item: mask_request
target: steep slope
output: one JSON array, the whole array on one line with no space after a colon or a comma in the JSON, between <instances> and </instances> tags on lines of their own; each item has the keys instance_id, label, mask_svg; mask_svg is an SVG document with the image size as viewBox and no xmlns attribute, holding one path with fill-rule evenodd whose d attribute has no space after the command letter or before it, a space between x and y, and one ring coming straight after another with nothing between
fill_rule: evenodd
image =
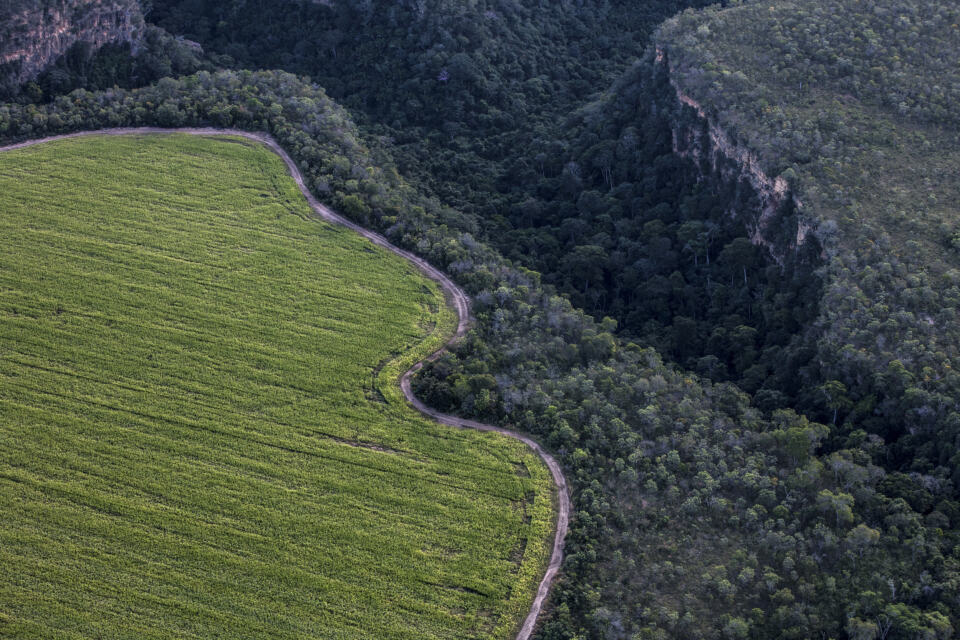
<instances>
[{"instance_id":1,"label":"steep slope","mask_svg":"<svg viewBox=\"0 0 960 640\"><path fill-rule=\"evenodd\" d=\"M621 0L558 1L533 3L514 0L388 0L311 2L300 0L233 0L227 1L159 0L149 18L168 31L201 42L207 50L232 56L239 66L262 69L277 68L309 76L354 113L362 127L391 140L401 170L463 212L480 215L480 225L496 227L504 211L499 181L515 177L506 162L537 140L556 140L555 126L562 116L611 82L644 47L648 35L659 22L686 6L703 6L707 0L658 0L640 3ZM520 154L532 164L534 154Z\"/></svg>"},{"instance_id":2,"label":"steep slope","mask_svg":"<svg viewBox=\"0 0 960 640\"><path fill-rule=\"evenodd\" d=\"M550 230L540 245L580 260L569 267L571 279L599 264L616 277L618 265L634 268L633 307L687 304L689 318L708 327L713 306L732 319L707 341L728 354L732 364L754 372L769 402L760 412L737 387L710 382L666 365L654 351L613 336L614 321L594 322L542 284L540 275L512 266L474 237L472 219L415 194L401 178L378 140L363 137L317 88L285 74L205 73L134 92L82 93L39 110L0 109L0 126L12 137L118 123L217 124L270 130L295 157L318 196L448 270L474 297L478 323L460 349L430 366L414 387L432 405L537 433L557 452L573 483L575 507L563 576L542 638L774 637L872 637L882 630L896 638L950 636L958 603L955 531L960 525L960 509L943 475L888 471L889 451L874 435L855 429L847 435L778 409L793 400L765 388L766 369L753 369L757 348L747 323L767 314L757 300L769 302L772 346L782 349L819 311L820 289L813 287L795 303L784 292L784 283L802 286L808 273L788 261L802 218L785 209L783 234L763 233L764 246L750 244L765 203L739 166L689 144L686 160L674 154L673 134L699 129L708 141L711 124L683 105L653 49L648 57L601 99L572 114L575 144L554 154L552 140L538 141L536 155L510 166L566 199L550 215L601 227L579 251L567 251ZM801 243L813 267L832 250L816 245L820 231ZM537 216L540 202L534 197L515 208L517 218ZM841 396L832 384L822 394L843 420ZM678 325L675 343L700 346ZM634 233L644 241L636 248L614 244ZM713 292L708 310L695 293L698 286ZM577 226L559 224L566 237L580 241ZM759 361L790 365L773 350ZM617 247L601 262L593 248L606 246ZM826 404L816 409L831 423L835 412ZM787 366L801 391L806 380ZM591 278L586 294L604 290ZM717 375L705 355L704 374ZM766 176L780 176L759 160ZM662 265L672 271L645 276Z\"/></svg>"},{"instance_id":3,"label":"steep slope","mask_svg":"<svg viewBox=\"0 0 960 640\"><path fill-rule=\"evenodd\" d=\"M144 23L139 3L135 0L56 0L52 2L37 0L7 0L0 4L0 87L12 87L33 79L74 46L81 44L93 52L107 44L125 43L135 45L143 35Z\"/></svg>"},{"instance_id":4,"label":"steep slope","mask_svg":"<svg viewBox=\"0 0 960 640\"><path fill-rule=\"evenodd\" d=\"M743 167L743 175L768 196L755 228L758 243L769 226L768 213L787 197L801 220L778 250L785 253L816 239L826 263L824 292L817 321L805 330L817 351L807 370L808 389L798 397L801 406L825 420L836 422L842 435L860 427L889 441L892 465L960 484L960 350L960 331L955 321L960 295L960 255L957 251L960 151L959 68L950 62L960 53L960 9L934 1L861 3L835 0L814 6L798 2L752 3L727 10L685 14L668 22L658 34L657 64L666 68L683 112L674 131L675 148L695 158L708 173L719 165Z\"/></svg>"}]
</instances>

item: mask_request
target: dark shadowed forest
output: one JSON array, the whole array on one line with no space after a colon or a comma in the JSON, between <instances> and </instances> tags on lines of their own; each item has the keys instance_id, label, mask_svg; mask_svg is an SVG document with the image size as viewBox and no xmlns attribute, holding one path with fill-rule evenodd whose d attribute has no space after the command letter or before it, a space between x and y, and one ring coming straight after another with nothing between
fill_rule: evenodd
<instances>
[{"instance_id":1,"label":"dark shadowed forest","mask_svg":"<svg viewBox=\"0 0 960 640\"><path fill-rule=\"evenodd\" d=\"M536 637L543 639L779 638L948 639L960 631L960 250L960 110L960 9L934 0L733 1L705 8L703 2L436 0L299 2L155 0L144 3L145 41L88 51L79 45L0 105L0 137L8 141L109 126L220 126L270 132L296 160L319 199L442 268L471 294L476 323L464 341L415 378L416 394L437 409L521 429L539 438L563 462L575 503L562 575Z\"/></svg>"}]
</instances>

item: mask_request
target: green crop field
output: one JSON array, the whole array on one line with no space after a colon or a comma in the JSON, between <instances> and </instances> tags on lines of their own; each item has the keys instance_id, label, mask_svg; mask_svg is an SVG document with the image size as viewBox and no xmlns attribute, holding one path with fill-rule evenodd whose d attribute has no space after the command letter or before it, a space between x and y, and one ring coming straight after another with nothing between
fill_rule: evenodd
<instances>
[{"instance_id":1,"label":"green crop field","mask_svg":"<svg viewBox=\"0 0 960 640\"><path fill-rule=\"evenodd\" d=\"M549 472L521 443L503 437L432 424L402 402L395 383L401 370L440 344L454 321L436 286L403 261L344 229L315 220L279 158L257 143L238 138L155 135L69 139L0 154L0 636L31 638L507 638L526 612L547 559L553 524Z\"/></svg>"}]
</instances>

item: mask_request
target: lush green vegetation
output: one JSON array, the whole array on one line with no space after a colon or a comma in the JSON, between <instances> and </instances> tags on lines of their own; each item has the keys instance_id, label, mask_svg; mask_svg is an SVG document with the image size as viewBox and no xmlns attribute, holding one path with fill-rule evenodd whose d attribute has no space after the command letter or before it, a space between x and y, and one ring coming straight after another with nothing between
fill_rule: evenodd
<instances>
[{"instance_id":1,"label":"lush green vegetation","mask_svg":"<svg viewBox=\"0 0 960 640\"><path fill-rule=\"evenodd\" d=\"M9 138L119 124L218 124L270 131L296 158L319 197L450 272L475 298L476 329L455 352L432 365L417 382L418 393L436 406L527 430L543 438L567 467L576 507L562 580L540 634L545 638L948 638L960 627L957 474L956 197L955 8L943 2L776 1L687 13L668 23L656 38L673 73L650 50L602 94L595 94L641 50L642 30L625 34L638 7L591 2L524 10L509 3L304 3L291 15L248 3L161 2L155 18L243 65L276 65L312 75L355 110L360 128L314 84L282 73L206 72L134 91L76 92L45 105L0 107L0 133ZM763 201L732 162L710 163L707 145L688 144L686 159L673 154L674 141L708 140L696 111L680 106L673 81L773 177L783 176L803 205L785 200L758 246L748 242ZM478 20L475 11L513 11L510 21ZM791 244L800 222L812 228L797 251Z\"/></svg>"},{"instance_id":2,"label":"lush green vegetation","mask_svg":"<svg viewBox=\"0 0 960 640\"><path fill-rule=\"evenodd\" d=\"M955 93L960 85L960 72L950 63L960 51L960 15L956 6L930 1L872 3L868 11L858 3L838 0L814 5L778 1L773 9L753 3L728 10L685 15L667 23L659 36L681 87L706 105L717 122L757 153L768 174L784 176L792 185L825 251L825 287L819 317L806 336L816 355L802 373L808 385L797 401L809 413L837 424L839 437L861 428L887 439L890 466L929 475L960 486L960 380L955 371L960 353L960 337L955 320L960 296L960 261L955 244L960 183L954 179L960 160Z\"/></svg>"},{"instance_id":3,"label":"lush green vegetation","mask_svg":"<svg viewBox=\"0 0 960 640\"><path fill-rule=\"evenodd\" d=\"M660 22L683 8L708 4L708 0L590 0L586 2L526 2L519 0L365 0L361 2L286 0L279 6L271 0L155 0L149 19L171 32L202 43L206 50L248 69L280 69L307 75L352 112L367 132L387 141L402 173L462 212L479 215L485 228L500 230L511 199L503 197L503 186L518 183L517 164L533 164L537 146L549 146L551 154L564 147L559 125L563 118L613 81L645 48L648 35Z\"/></svg>"},{"instance_id":4,"label":"lush green vegetation","mask_svg":"<svg viewBox=\"0 0 960 640\"><path fill-rule=\"evenodd\" d=\"M89 89L108 89L115 86L124 87L144 86L165 77L183 75L205 69L211 72L215 67L213 61L208 59L200 48L175 38L156 26L148 25L134 55L129 44L107 45L94 52L84 43L77 43L35 80L27 84L17 95L19 100L47 101L81 87Z\"/></svg>"},{"instance_id":5,"label":"lush green vegetation","mask_svg":"<svg viewBox=\"0 0 960 640\"><path fill-rule=\"evenodd\" d=\"M730 211L758 211L759 205L750 188L700 171L693 162L673 154L672 132L676 124L676 95L664 76L651 73L649 61L632 68L602 97L569 117L567 124L567 152L521 172L522 181L510 188L509 232L498 236L497 244L507 256L542 273L544 281L562 291L577 306L600 318L616 319L619 335L656 349L673 361L714 381L734 381L751 393L762 392L758 399L765 411L788 405L785 393L793 393L802 382L796 377L797 363L782 357L800 329L816 317L820 283L816 275L820 254L815 242L776 264L767 251L749 241L748 215L730 216Z\"/></svg>"},{"instance_id":6,"label":"lush green vegetation","mask_svg":"<svg viewBox=\"0 0 960 640\"><path fill-rule=\"evenodd\" d=\"M249 67L277 67L308 74L360 118L361 129L389 146L401 172L463 212L478 214L475 228L506 256L534 270L598 319L611 316L623 334L714 380L734 380L751 392L763 389L765 407L785 406L784 391L796 393L795 361L778 374L777 384L763 384L793 336L815 317L819 289L809 255L788 271L768 270L762 252L745 243L745 225L730 224L726 209L731 195L698 186L692 166L671 155L669 110L648 110L655 91L632 72L618 79L613 91L597 97L645 47L646 35L661 20L693 2L595 2L578 6L550 3L532 8L513 2L331 3L291 2L279 13L270 2L157 2L151 19Z\"/></svg>"},{"instance_id":7,"label":"lush green vegetation","mask_svg":"<svg viewBox=\"0 0 960 640\"><path fill-rule=\"evenodd\" d=\"M310 219L308 207L277 156L241 138L173 136L75 138L0 154L4 249L0 262L0 564L8 568L0 579L0 635L18 637L351 637L418 638L508 637L528 606L546 559L552 526L550 476L535 455L518 442L490 434L454 430L423 419L395 398L397 360L421 357L447 336L454 317L433 285L404 261L339 228Z\"/></svg>"},{"instance_id":8,"label":"lush green vegetation","mask_svg":"<svg viewBox=\"0 0 960 640\"><path fill-rule=\"evenodd\" d=\"M665 365L657 354L617 339L612 322L597 323L543 286L538 275L512 266L475 238L475 221L418 194L399 177L388 156L374 144L366 147L345 113L316 88L286 74L222 72L163 82L137 91L77 92L44 106L11 104L0 110L0 129L14 137L92 127L140 124L214 124L268 130L294 155L317 194L361 222L381 229L397 243L423 254L455 276L474 295L477 329L457 352L428 369L418 389L433 404L523 428L544 438L564 462L575 491L575 507L563 577L541 636L552 638L698 634L707 637L742 632L757 637L806 636L812 627L840 636L846 624L846 605L859 599L867 583L885 612L884 594L910 594L911 602L895 602L886 617L940 624L941 607L957 598L957 563L953 532L960 524L960 510L947 487L920 475L884 474L885 449L876 439L855 431L829 458L814 454L827 431L788 411L765 418L741 391L729 385L713 386ZM933 609L917 609L918 598L932 598Z\"/></svg>"}]
</instances>

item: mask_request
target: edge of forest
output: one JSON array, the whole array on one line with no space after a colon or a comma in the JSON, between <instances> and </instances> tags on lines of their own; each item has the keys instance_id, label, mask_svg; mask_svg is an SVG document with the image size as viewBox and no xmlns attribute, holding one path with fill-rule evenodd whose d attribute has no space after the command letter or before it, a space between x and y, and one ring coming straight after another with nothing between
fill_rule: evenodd
<instances>
[{"instance_id":1,"label":"edge of forest","mask_svg":"<svg viewBox=\"0 0 960 640\"><path fill-rule=\"evenodd\" d=\"M419 271L439 285L447 302L456 311L458 319L456 330L439 348L415 363L400 376L399 385L405 399L414 408L427 417L447 426L496 433L518 440L528 446L544 463L550 471L556 491L556 526L550 559L531 606L516 636L516 640L528 640L531 636L544 604L559 573L563 558L564 542L568 530L571 507L568 485L558 462L529 436L504 428L461 418L431 409L414 396L411 386L411 377L427 363L437 359L455 342L466 334L471 324L470 303L468 295L444 273L419 256L393 245L383 236L346 219L318 201L308 189L300 169L286 151L268 133L256 133L235 129L191 127L175 128L149 127L124 127L84 131L35 139L0 147L0 152L24 148L57 140L97 135L169 134L176 133L204 136L238 136L261 143L281 158L305 199L319 219L348 228L375 244L411 262Z\"/></svg>"}]
</instances>

